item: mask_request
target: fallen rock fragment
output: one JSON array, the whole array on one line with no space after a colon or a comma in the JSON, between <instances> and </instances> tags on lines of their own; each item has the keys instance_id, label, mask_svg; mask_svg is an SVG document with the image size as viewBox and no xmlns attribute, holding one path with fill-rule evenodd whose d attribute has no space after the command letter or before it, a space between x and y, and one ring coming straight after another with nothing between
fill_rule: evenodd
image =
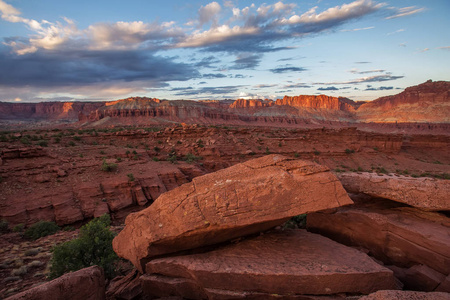
<instances>
[{"instance_id":1,"label":"fallen rock fragment","mask_svg":"<svg viewBox=\"0 0 450 300\"><path fill-rule=\"evenodd\" d=\"M125 229L113 240L113 248L118 255L129 260L142 272L150 258L180 251L218 243L269 229L284 222L292 216L346 205L352 202L338 180L326 167L310 162L292 159L278 155L270 155L227 168L217 172L194 178L192 182L183 185L162 195L148 208L143 211L127 216Z\"/></svg>"},{"instance_id":2,"label":"fallen rock fragment","mask_svg":"<svg viewBox=\"0 0 450 300\"><path fill-rule=\"evenodd\" d=\"M450 210L450 203L449 199L450 191L450 181L427 178L397 177L367 173L357 174L359 173L344 173L339 175L340 180L346 190L351 193L362 193L377 197L388 199L394 201L404 203L424 210L437 211Z\"/></svg>"},{"instance_id":3,"label":"fallen rock fragment","mask_svg":"<svg viewBox=\"0 0 450 300\"><path fill-rule=\"evenodd\" d=\"M276 294L281 297L291 295L330 295L340 293L368 294L381 289L397 289L392 271L376 263L365 254L357 250L339 244L327 238L301 230L291 230L289 231L277 231L261 236L205 253L155 259L146 264L146 274L141 277L144 294L160 297L175 296L197 299L215 299L218 294L247 294L258 293L266 295Z\"/></svg>"},{"instance_id":4,"label":"fallen rock fragment","mask_svg":"<svg viewBox=\"0 0 450 300\"><path fill-rule=\"evenodd\" d=\"M58 278L10 297L6 300L36 300L59 299L84 300L100 300L105 299L105 278L102 269L97 266L92 266L72 273L68 273Z\"/></svg>"}]
</instances>

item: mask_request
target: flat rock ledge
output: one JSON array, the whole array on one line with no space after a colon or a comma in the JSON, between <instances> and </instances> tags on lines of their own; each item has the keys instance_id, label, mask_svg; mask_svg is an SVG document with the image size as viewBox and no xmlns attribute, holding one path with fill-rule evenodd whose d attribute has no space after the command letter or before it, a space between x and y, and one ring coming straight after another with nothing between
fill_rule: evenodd
<instances>
[{"instance_id":1,"label":"flat rock ledge","mask_svg":"<svg viewBox=\"0 0 450 300\"><path fill-rule=\"evenodd\" d=\"M406 204L428 211L450 211L450 202L449 198L450 192L450 180L441 180L429 178L414 178L402 176L401 177L384 175L379 175L371 173L346 173L338 175L340 180L346 190L351 193L363 193L375 197L379 197Z\"/></svg>"},{"instance_id":2,"label":"flat rock ledge","mask_svg":"<svg viewBox=\"0 0 450 300\"><path fill-rule=\"evenodd\" d=\"M206 253L155 259L146 264L146 275L141 276L141 282L145 294L158 297L177 296L192 299L239 299L251 297L264 297L275 296L279 297L302 295L328 295L344 293L369 294L378 290L398 288L392 271L378 264L362 252L342 245L320 235L309 233L304 230L289 230L287 231L277 231L231 245Z\"/></svg>"},{"instance_id":3,"label":"flat rock ledge","mask_svg":"<svg viewBox=\"0 0 450 300\"><path fill-rule=\"evenodd\" d=\"M347 205L353 203L339 181L328 168L309 161L298 160L279 155L269 155L209 174L194 178L192 182L183 185L162 195L148 208L127 217L125 229L113 240L113 247L117 255L130 260L142 274L146 264L150 259L185 250L216 244L236 238L267 230L281 224L293 216Z\"/></svg>"}]
</instances>

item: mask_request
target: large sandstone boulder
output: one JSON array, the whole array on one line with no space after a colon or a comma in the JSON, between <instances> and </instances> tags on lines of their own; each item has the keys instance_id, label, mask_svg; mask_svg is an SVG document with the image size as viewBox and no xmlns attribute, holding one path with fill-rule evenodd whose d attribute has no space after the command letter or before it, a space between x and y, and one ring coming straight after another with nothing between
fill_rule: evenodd
<instances>
[{"instance_id":1,"label":"large sandstone boulder","mask_svg":"<svg viewBox=\"0 0 450 300\"><path fill-rule=\"evenodd\" d=\"M184 298L205 299L217 299L221 295L248 296L255 292L261 296L275 294L280 296L295 295L327 295L341 293L349 293L368 294L381 289L396 289L396 284L392 271L376 263L364 253L337 243L320 235L309 233L304 230L278 231L230 245L205 253L155 259L146 264L146 275L140 277L145 294L159 297L172 296L180 296Z\"/></svg>"},{"instance_id":2,"label":"large sandstone boulder","mask_svg":"<svg viewBox=\"0 0 450 300\"><path fill-rule=\"evenodd\" d=\"M222 242L238 237L266 230L284 222L292 216L346 205L352 202L336 177L325 167L311 162L290 159L279 155L270 155L240 164L217 172L194 178L192 182L161 195L150 207L142 211L128 216L124 230L113 240L113 247L118 255L129 260L142 272L146 263L153 257Z\"/></svg>"},{"instance_id":3,"label":"large sandstone boulder","mask_svg":"<svg viewBox=\"0 0 450 300\"><path fill-rule=\"evenodd\" d=\"M450 192L450 181L427 178L398 177L383 175L379 175L372 173L364 173L360 174L354 173L344 173L338 176L340 180L346 190L351 193L362 193L377 197L384 198L403 203L422 209L431 211L450 210L450 202L449 198Z\"/></svg>"},{"instance_id":4,"label":"large sandstone boulder","mask_svg":"<svg viewBox=\"0 0 450 300\"><path fill-rule=\"evenodd\" d=\"M368 250L372 255L387 264L407 269L403 275L401 269L393 269L399 271L399 277L409 288L420 289L423 285L427 291L434 288L443 281L450 272L450 221L446 216L436 213L423 211L413 208L404 207L386 208L371 202L371 204L360 204L349 207L338 208L336 212L320 213L313 213L308 215L307 226L310 231L322 234L346 245L362 247Z\"/></svg>"},{"instance_id":5,"label":"large sandstone boulder","mask_svg":"<svg viewBox=\"0 0 450 300\"><path fill-rule=\"evenodd\" d=\"M105 278L102 269L97 266L92 266L72 273L68 273L58 278L10 297L6 300L39 300L60 299L83 300L100 300L105 299Z\"/></svg>"}]
</instances>

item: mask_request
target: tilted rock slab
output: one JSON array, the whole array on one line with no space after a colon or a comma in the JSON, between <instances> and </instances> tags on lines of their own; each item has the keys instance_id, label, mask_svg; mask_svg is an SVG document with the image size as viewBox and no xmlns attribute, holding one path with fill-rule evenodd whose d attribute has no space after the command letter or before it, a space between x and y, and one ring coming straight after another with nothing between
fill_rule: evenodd
<instances>
[{"instance_id":1,"label":"tilted rock slab","mask_svg":"<svg viewBox=\"0 0 450 300\"><path fill-rule=\"evenodd\" d=\"M346 190L351 193L362 193L377 197L384 198L403 203L422 209L431 211L450 210L450 181L427 178L395 177L396 176L379 175L371 173L364 173L360 174L354 173L345 173L338 176L341 182Z\"/></svg>"},{"instance_id":2,"label":"tilted rock slab","mask_svg":"<svg viewBox=\"0 0 450 300\"><path fill-rule=\"evenodd\" d=\"M100 300L105 299L105 279L103 271L99 266L92 266L78 271L65 274L58 278L20 293L7 298L7 300L35 300L58 299L85 300Z\"/></svg>"},{"instance_id":3,"label":"tilted rock slab","mask_svg":"<svg viewBox=\"0 0 450 300\"><path fill-rule=\"evenodd\" d=\"M194 178L192 182L181 186L160 196L148 209L127 216L125 229L113 240L113 248L118 255L129 260L142 272L150 258L180 251L218 243L272 228L297 215L341 206L353 203L338 180L326 167L307 161L295 160L279 155L270 155L227 168L217 172Z\"/></svg>"},{"instance_id":4,"label":"tilted rock slab","mask_svg":"<svg viewBox=\"0 0 450 300\"><path fill-rule=\"evenodd\" d=\"M355 206L339 208L335 213L313 213L308 215L307 226L310 231L322 234L346 245L356 246L368 249L373 256L387 264L393 264L404 268L408 268L417 265L424 265L444 275L449 275L450 271L450 219L443 215L431 212L426 212L413 208L404 207L394 208L385 208L362 205L353 205Z\"/></svg>"},{"instance_id":5,"label":"tilted rock slab","mask_svg":"<svg viewBox=\"0 0 450 300\"><path fill-rule=\"evenodd\" d=\"M395 279L392 271L376 263L364 253L337 243L320 235L309 233L304 230L291 230L287 231L277 231L247 240L205 253L155 259L146 264L146 274L140 277L145 294L159 297L176 296L193 299L217 299L219 295L249 296L253 293L276 294L280 296L295 295L327 295L345 292L349 293L368 294L381 289L396 289Z\"/></svg>"}]
</instances>

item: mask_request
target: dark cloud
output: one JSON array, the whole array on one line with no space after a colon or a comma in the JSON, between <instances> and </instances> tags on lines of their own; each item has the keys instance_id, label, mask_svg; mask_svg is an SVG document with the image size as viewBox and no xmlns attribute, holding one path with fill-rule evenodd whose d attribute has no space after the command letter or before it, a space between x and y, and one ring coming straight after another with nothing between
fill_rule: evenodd
<instances>
[{"instance_id":1,"label":"dark cloud","mask_svg":"<svg viewBox=\"0 0 450 300\"><path fill-rule=\"evenodd\" d=\"M294 83L286 85L285 84L284 88L311 88L311 86L303 83Z\"/></svg>"},{"instance_id":2,"label":"dark cloud","mask_svg":"<svg viewBox=\"0 0 450 300\"><path fill-rule=\"evenodd\" d=\"M251 54L245 53L237 56L236 60L234 61L234 65L231 66L230 69L240 70L243 69L250 70L248 69L253 69L258 66L261 61L262 57L262 55L258 54Z\"/></svg>"},{"instance_id":3,"label":"dark cloud","mask_svg":"<svg viewBox=\"0 0 450 300\"><path fill-rule=\"evenodd\" d=\"M372 87L371 85L367 85L366 89L364 90L367 91L377 91L388 90L392 90L395 88L392 86L381 86L377 88Z\"/></svg>"},{"instance_id":4,"label":"dark cloud","mask_svg":"<svg viewBox=\"0 0 450 300\"><path fill-rule=\"evenodd\" d=\"M66 86L89 85L100 83L126 82L137 81L151 81L153 86L164 85L168 81L184 81L201 76L198 71L190 65L176 62L171 58L159 56L137 51L49 51L41 50L31 54L17 55L0 50L0 86L6 86L10 87L17 86L57 87Z\"/></svg>"},{"instance_id":5,"label":"dark cloud","mask_svg":"<svg viewBox=\"0 0 450 300\"><path fill-rule=\"evenodd\" d=\"M171 88L170 91L182 91L191 90L194 88L190 87L178 87L176 88Z\"/></svg>"},{"instance_id":6,"label":"dark cloud","mask_svg":"<svg viewBox=\"0 0 450 300\"><path fill-rule=\"evenodd\" d=\"M174 95L181 96L189 96L202 94L219 95L225 96L225 95L238 92L240 88L244 87L244 85L237 85L235 86L230 86L210 87L206 87L195 89L187 89L183 91L179 91Z\"/></svg>"},{"instance_id":7,"label":"dark cloud","mask_svg":"<svg viewBox=\"0 0 450 300\"><path fill-rule=\"evenodd\" d=\"M340 89L333 86L329 86L331 87L321 87L316 90L323 91L336 91Z\"/></svg>"},{"instance_id":8,"label":"dark cloud","mask_svg":"<svg viewBox=\"0 0 450 300\"><path fill-rule=\"evenodd\" d=\"M369 64L372 62L364 61L358 61L360 62L355 62L355 64Z\"/></svg>"},{"instance_id":9,"label":"dark cloud","mask_svg":"<svg viewBox=\"0 0 450 300\"><path fill-rule=\"evenodd\" d=\"M302 72L307 70L306 68L290 66L291 65L286 65L284 66L280 66L276 68L271 69L268 71L271 71L273 73L280 73L297 72Z\"/></svg>"},{"instance_id":10,"label":"dark cloud","mask_svg":"<svg viewBox=\"0 0 450 300\"><path fill-rule=\"evenodd\" d=\"M213 56L210 56L203 58L199 61L195 62L194 65L199 68L215 68L214 64L220 63L222 61L217 58L218 57Z\"/></svg>"},{"instance_id":11,"label":"dark cloud","mask_svg":"<svg viewBox=\"0 0 450 300\"><path fill-rule=\"evenodd\" d=\"M207 73L209 74L204 74L203 73L202 78L208 79L212 79L223 78L227 77L227 75L220 73Z\"/></svg>"}]
</instances>

